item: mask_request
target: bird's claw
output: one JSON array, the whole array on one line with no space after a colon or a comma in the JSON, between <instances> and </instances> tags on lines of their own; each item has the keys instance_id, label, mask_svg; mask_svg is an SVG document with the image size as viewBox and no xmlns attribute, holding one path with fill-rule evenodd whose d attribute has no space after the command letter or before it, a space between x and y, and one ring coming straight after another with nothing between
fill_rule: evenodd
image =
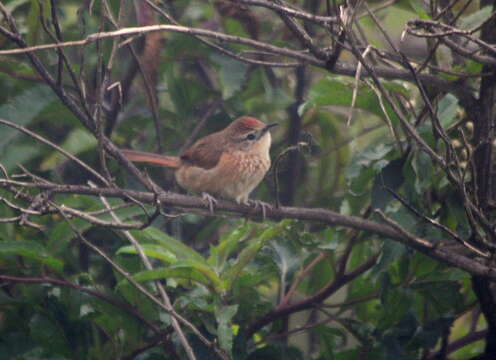
<instances>
[{"instance_id":1,"label":"bird's claw","mask_svg":"<svg viewBox=\"0 0 496 360\"><path fill-rule=\"evenodd\" d=\"M248 204L250 205L254 205L255 209L261 208L262 212L262 217L264 221L266 219L267 209L271 209L272 207L272 205L268 203L258 200L248 200Z\"/></svg>"},{"instance_id":2,"label":"bird's claw","mask_svg":"<svg viewBox=\"0 0 496 360\"><path fill-rule=\"evenodd\" d=\"M217 203L217 200L212 196L209 194L205 192L202 193L202 198L206 203L207 204L210 211L210 213L214 213L214 205L218 204Z\"/></svg>"}]
</instances>

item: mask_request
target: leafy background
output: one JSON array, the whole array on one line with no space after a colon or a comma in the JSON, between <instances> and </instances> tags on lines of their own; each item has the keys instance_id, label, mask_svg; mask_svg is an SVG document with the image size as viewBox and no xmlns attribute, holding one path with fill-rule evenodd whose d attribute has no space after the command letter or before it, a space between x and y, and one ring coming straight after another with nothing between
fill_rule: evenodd
<instances>
[{"instance_id":1,"label":"leafy background","mask_svg":"<svg viewBox=\"0 0 496 360\"><path fill-rule=\"evenodd\" d=\"M149 291L156 292L152 280L161 280L173 302L175 308L231 359L431 359L447 345L474 335L473 340L449 353L450 359L466 359L483 352L485 323L472 288L470 274L448 266L395 241L366 232L296 220L254 220L169 209L145 229L130 231L152 262L154 270L147 270L122 231L75 218L71 222L91 244L96 245ZM455 188L429 156L410 145L396 113L378 97L370 82L360 81L354 108L350 111L356 79L311 67L264 67L241 63L186 35L169 32L143 38L136 47L155 93L151 97L138 74L124 91L124 103L113 116L111 138L119 147L159 151L158 138L165 153L176 154L200 122L204 124L197 137L222 129L235 117L246 114L281 125L273 132L272 158L279 162L251 197L290 206L334 209L345 215L363 216L380 221L371 209L379 209L412 235L435 240L446 236L440 229L424 221L391 194L391 189L416 209L467 239L473 232ZM0 222L0 311L0 359L185 359L169 315L99 255L85 245L61 215L54 213L31 219L44 228L37 229L18 222ZM30 129L98 169L98 139L80 123L37 74L24 56L0 57L0 118ZM51 25L51 11L56 11L64 41L74 40L112 27L105 17L104 2L15 0L3 2L28 45L54 42L43 28L43 21ZM299 46L282 23L268 10L240 11L229 2L189 1L160 3L183 24L271 42L289 48ZM0 143L1 163L8 175L23 173L18 164L45 180L63 184L84 184L93 178L55 150L14 129L2 125ZM86 93L89 108L97 108L102 73L96 70L109 63L112 41L63 50ZM396 1L376 13L389 33L399 36L407 19L431 17L420 1ZM124 27L159 22L164 20L139 1L109 1L108 6ZM464 119L465 113L457 97L449 92L437 97L437 114L444 130ZM116 54L107 84L122 81L136 68L129 51L124 45ZM382 79L383 87L408 100L416 112L421 110L418 89L405 81ZM83 195L54 195L57 202L89 213L103 208L100 198ZM471 29L487 20L492 12L473 1L458 22ZM142 190L142 186L115 161L109 160L109 170L119 186ZM147 174L163 189L178 191L170 171L148 167ZM369 41L378 48L387 49L383 38L366 15L358 20ZM186 329L187 337L198 359L216 359L219 355ZM428 145L442 153L443 147L428 121L417 124L418 133ZM1 189L1 218L19 215L8 203L17 200L11 191ZM55 77L59 63L56 50L36 53ZM144 215L139 206L125 206L114 211L123 222ZM412 41L405 46L419 57L425 50L425 44ZM115 108L116 90L105 95L103 109ZM452 61L445 48L435 53L437 65ZM477 73L482 68L469 60L459 71ZM284 305L303 304L301 311L278 313ZM297 6L313 6L324 14L324 4L309 1ZM231 44L226 47L234 51L248 51L247 46ZM1 38L1 48L15 47L5 36ZM70 75L64 69L60 81L70 85ZM355 63L351 55L344 51L341 61ZM124 204L119 200L109 200L113 207ZM439 75L456 81L457 75ZM469 137L471 124L464 124ZM153 118L159 118L159 133ZM383 3L370 0L371 6Z\"/></svg>"}]
</instances>

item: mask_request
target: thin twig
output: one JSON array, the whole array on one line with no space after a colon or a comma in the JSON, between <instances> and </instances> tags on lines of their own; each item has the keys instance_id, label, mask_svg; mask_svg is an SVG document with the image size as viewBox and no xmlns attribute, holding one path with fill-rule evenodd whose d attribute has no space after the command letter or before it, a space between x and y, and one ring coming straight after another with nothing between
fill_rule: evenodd
<instances>
[{"instance_id":1,"label":"thin twig","mask_svg":"<svg viewBox=\"0 0 496 360\"><path fill-rule=\"evenodd\" d=\"M193 350L186 337L177 319L172 316L172 325L177 334L184 349L187 355L189 360L197 360ZM125 230L121 232L134 247L147 270L153 270L153 266L145 253L144 249L129 231ZM168 295L160 281L156 280L154 283L162 299L164 304L169 310L170 313L174 312L174 309ZM123 223L111 209L110 205L105 197L100 196L100 200L104 205L106 209L110 211L110 214L116 223L121 224ZM95 184L90 184L90 187L96 188Z\"/></svg>"}]
</instances>

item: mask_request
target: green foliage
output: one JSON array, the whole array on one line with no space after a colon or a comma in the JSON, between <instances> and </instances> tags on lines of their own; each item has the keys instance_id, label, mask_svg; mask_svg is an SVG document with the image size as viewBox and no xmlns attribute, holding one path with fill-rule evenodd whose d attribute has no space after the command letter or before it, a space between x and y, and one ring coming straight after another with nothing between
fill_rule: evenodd
<instances>
[{"instance_id":1,"label":"green foliage","mask_svg":"<svg viewBox=\"0 0 496 360\"><path fill-rule=\"evenodd\" d=\"M381 238L372 233L299 220L259 221L231 218L218 213L213 217L183 209L162 207L162 214L144 229L128 231L140 246L138 250L117 227L97 225L74 214L68 221L53 208L29 208L40 192L32 188L0 188L0 218L20 218L0 223L0 359L186 359L169 313L146 296L114 267L118 265L151 294L157 295L156 283L163 284L176 311L214 344L207 347L187 326L180 324L198 359L218 359L214 346L234 360L289 359L349 360L420 359L427 352L436 353L448 331L462 337L469 327L460 320L476 301L467 273L445 265L394 240ZM372 82L360 81L356 90L354 78L323 73L309 66L301 69L254 66L233 59L185 34L167 33L162 44L134 44L137 52L153 45L160 47L160 61L150 66L154 59L142 59L144 70L150 70L158 99L159 135L139 74L125 94L106 92L101 105L105 112L116 102L123 101L110 139L123 148L155 149L158 134L166 153L176 154L202 119L206 120L197 137L222 129L236 116L247 114L281 125L273 131L272 163L293 141L288 134L298 127L301 149L295 157L288 153L279 162L277 195L273 183L274 169L251 197L274 203L275 194L287 205L332 209L342 214L382 221L373 211L379 210L410 234L444 245L447 233L421 217L419 213L445 226L466 241L474 235L461 198L437 163L420 147L413 146L392 106L379 96ZM107 165L113 188L142 189L110 156L102 164L97 137L90 133L46 85L36 85L22 78L37 75L24 57L2 60L0 79L0 118L32 130L100 171ZM83 185L95 179L56 150L0 123L1 178L18 173L20 164L36 176L11 177L15 180ZM51 3L56 5L64 40L79 39L100 30L111 31L99 2L60 2L18 0L5 2L29 45L53 42L39 21L44 18L51 30ZM110 64L110 38L81 48L73 47L64 50L85 97L84 102L66 70L58 80L59 59L56 50L36 53L73 100L94 116L99 93L97 63L104 69ZM170 4L181 23L211 29L218 27L234 36L248 36L246 20L216 13L213 2L185 1ZM42 193L50 201L97 216L101 221L117 223L98 196ZM454 94L447 92L433 101L439 125L456 141L461 133L452 129L463 119L462 104ZM247 20L261 32L262 40L291 49L300 47L270 16ZM152 205L137 206L134 198L108 199L120 221L136 225L156 210ZM106 87L123 86L126 75L136 70L126 46L119 46ZM415 112L421 113L419 93L401 80L380 80L395 101L406 99ZM408 119L423 140L442 157L447 154L447 145L434 130L431 121ZM387 14L389 21L393 17L431 19L423 1L403 0ZM492 13L487 6L460 19L460 27L469 30L485 22ZM173 176L166 170L149 168L146 173L163 189L174 191ZM482 70L482 64L469 60L458 71L476 74ZM459 360L483 348L477 342L459 353ZM140 5L124 1L126 8L119 21L133 21L125 18ZM87 246L78 234L108 255L111 264ZM149 258L154 269L147 269L140 260L141 251ZM222 44L227 50L245 50L249 47L237 44ZM279 61L263 54L249 54L260 61ZM121 2L109 1L111 9L116 14ZM374 23L369 19L362 22L368 30ZM1 37L1 46L15 46ZM460 78L455 74L444 74L445 78ZM11 203L28 210L23 214ZM329 40L326 32L318 41ZM354 109L349 109L356 93ZM299 122L290 119L297 113ZM354 113L348 125L349 111Z\"/></svg>"}]
</instances>

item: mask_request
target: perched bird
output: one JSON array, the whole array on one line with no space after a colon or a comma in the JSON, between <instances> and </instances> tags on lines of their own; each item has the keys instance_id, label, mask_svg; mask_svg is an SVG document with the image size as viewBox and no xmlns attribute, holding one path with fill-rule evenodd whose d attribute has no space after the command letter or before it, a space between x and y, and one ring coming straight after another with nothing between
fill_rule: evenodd
<instances>
[{"instance_id":1,"label":"perched bird","mask_svg":"<svg viewBox=\"0 0 496 360\"><path fill-rule=\"evenodd\" d=\"M271 142L271 135L269 130L278 123L266 124L254 118L245 116L237 119L222 130L201 138L179 156L166 156L132 150L121 150L127 159L133 162L141 162L159 165L175 169L175 177L179 185L188 191L202 194L209 202L209 207L213 208L211 196L234 200L238 203L248 204L248 198L253 189L262 181L271 164L269 153Z\"/></svg>"}]
</instances>

